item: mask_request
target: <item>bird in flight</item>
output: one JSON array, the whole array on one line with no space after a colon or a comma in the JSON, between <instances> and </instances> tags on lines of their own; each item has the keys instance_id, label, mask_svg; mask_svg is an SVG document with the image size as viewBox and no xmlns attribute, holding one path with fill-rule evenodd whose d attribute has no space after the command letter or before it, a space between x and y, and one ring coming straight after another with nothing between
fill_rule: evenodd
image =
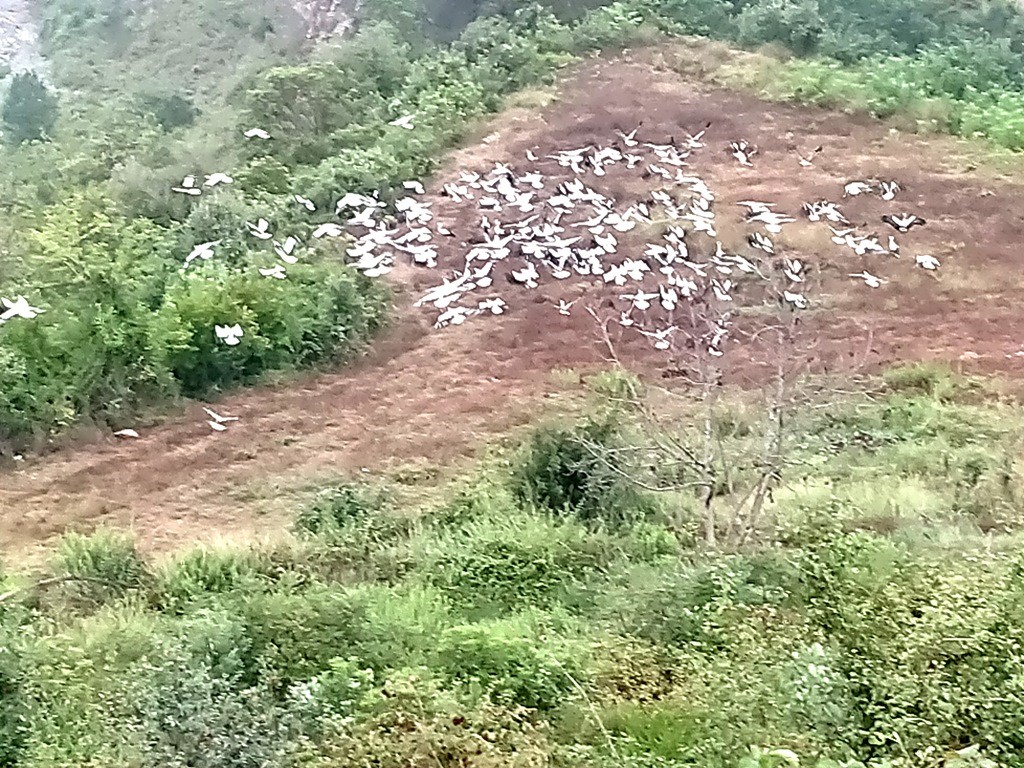
<instances>
[{"instance_id":1,"label":"bird in flight","mask_svg":"<svg viewBox=\"0 0 1024 768\"><path fill-rule=\"evenodd\" d=\"M239 323L230 326L224 325L215 325L215 331L216 337L222 341L226 346L236 346L240 344L241 339L245 334Z\"/></svg>"},{"instance_id":2,"label":"bird in flight","mask_svg":"<svg viewBox=\"0 0 1024 768\"><path fill-rule=\"evenodd\" d=\"M904 233L908 232L915 226L922 226L926 224L926 220L913 214L903 214L901 215L884 215L881 217L882 221L888 224L899 232Z\"/></svg>"},{"instance_id":3,"label":"bird in flight","mask_svg":"<svg viewBox=\"0 0 1024 768\"><path fill-rule=\"evenodd\" d=\"M243 133L243 136L248 139L270 140L271 136L266 130L259 128L250 128Z\"/></svg>"},{"instance_id":4,"label":"bird in flight","mask_svg":"<svg viewBox=\"0 0 1024 768\"><path fill-rule=\"evenodd\" d=\"M44 310L31 306L23 296L19 296L12 300L5 298L0 298L0 305L3 309L0 313L0 325L15 317L26 319L34 319L40 314L44 312Z\"/></svg>"},{"instance_id":5,"label":"bird in flight","mask_svg":"<svg viewBox=\"0 0 1024 768\"><path fill-rule=\"evenodd\" d=\"M390 122L389 125L401 128L408 130L412 130L414 128L413 121L416 115L404 115Z\"/></svg>"}]
</instances>

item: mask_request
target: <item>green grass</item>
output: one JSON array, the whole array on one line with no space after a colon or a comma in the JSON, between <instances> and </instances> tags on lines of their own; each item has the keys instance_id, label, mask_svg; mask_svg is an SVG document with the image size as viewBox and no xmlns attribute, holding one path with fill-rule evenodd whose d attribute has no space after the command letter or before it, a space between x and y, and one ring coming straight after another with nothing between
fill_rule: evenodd
<instances>
[{"instance_id":1,"label":"green grass","mask_svg":"<svg viewBox=\"0 0 1024 768\"><path fill-rule=\"evenodd\" d=\"M994 491L970 498L985 481L987 461L1016 451L1021 409L942 369L892 371L863 398L850 397L824 417L797 420L793 472L785 473L770 517L754 539L737 551L701 549L678 525L617 511L606 526L574 504L548 509L516 501L513 467L497 462L442 489L436 505L407 511L379 487L330 486L299 515L301 536L271 547L196 549L159 564L141 558L128 539L108 533L67 539L49 570L56 582L8 577L25 588L0 602L3 758L12 766L166 765L248 765L292 754L301 766L358 766L368 754L387 765L406 765L421 751L467 761L485 743L491 765L519 765L522 758L590 766L744 766L752 745L792 750L808 763L821 759L895 765L933 764L932 756L975 743L997 766L1022 766L1024 585L1020 577L1020 517L1008 503L1001 526L984 531L978 516L990 512ZM209 735L195 744L175 736L175 722ZM999 491L1016 498L1021 479L1002 479ZM929 466L936 455L950 460L941 472Z\"/></svg>"}]
</instances>

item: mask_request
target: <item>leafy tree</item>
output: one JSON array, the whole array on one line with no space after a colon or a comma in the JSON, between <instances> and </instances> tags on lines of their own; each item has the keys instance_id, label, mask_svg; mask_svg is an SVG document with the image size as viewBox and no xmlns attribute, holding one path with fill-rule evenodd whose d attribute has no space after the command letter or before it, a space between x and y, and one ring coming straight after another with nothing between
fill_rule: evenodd
<instances>
[{"instance_id":1,"label":"leafy tree","mask_svg":"<svg viewBox=\"0 0 1024 768\"><path fill-rule=\"evenodd\" d=\"M51 131L57 119L58 109L57 98L52 94L37 74L31 72L16 75L13 79L2 112L2 119L9 139L16 144L45 138Z\"/></svg>"}]
</instances>

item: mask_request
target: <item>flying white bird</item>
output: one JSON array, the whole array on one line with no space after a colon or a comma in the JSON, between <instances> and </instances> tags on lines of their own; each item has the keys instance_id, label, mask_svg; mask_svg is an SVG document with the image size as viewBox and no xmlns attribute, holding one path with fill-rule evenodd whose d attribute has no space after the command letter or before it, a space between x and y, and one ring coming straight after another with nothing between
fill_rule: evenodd
<instances>
[{"instance_id":1,"label":"flying white bird","mask_svg":"<svg viewBox=\"0 0 1024 768\"><path fill-rule=\"evenodd\" d=\"M745 139L738 142L731 142L729 146L731 155L743 166L752 167L750 160L758 151L757 147L752 146Z\"/></svg>"},{"instance_id":2,"label":"flying white bird","mask_svg":"<svg viewBox=\"0 0 1024 768\"><path fill-rule=\"evenodd\" d=\"M850 274L850 277L861 279L869 288L877 288L888 282L866 271Z\"/></svg>"},{"instance_id":3,"label":"flying white bird","mask_svg":"<svg viewBox=\"0 0 1024 768\"><path fill-rule=\"evenodd\" d=\"M389 125L402 128L407 130L411 130L414 128L413 121L416 115L405 115L390 122Z\"/></svg>"},{"instance_id":4,"label":"flying white bird","mask_svg":"<svg viewBox=\"0 0 1024 768\"><path fill-rule=\"evenodd\" d=\"M280 280L286 279L287 275L284 267L280 265L276 265L270 268L259 268L259 275Z\"/></svg>"},{"instance_id":5,"label":"flying white bird","mask_svg":"<svg viewBox=\"0 0 1024 768\"><path fill-rule=\"evenodd\" d=\"M926 224L926 220L913 214L904 214L902 215L884 215L881 217L883 221L891 226L899 232L904 233L908 232L915 226L920 226Z\"/></svg>"},{"instance_id":6,"label":"flying white bird","mask_svg":"<svg viewBox=\"0 0 1024 768\"><path fill-rule=\"evenodd\" d=\"M205 176L204 186L212 188L221 184L232 184L234 180L230 175L219 172L218 172Z\"/></svg>"},{"instance_id":7,"label":"flying white bird","mask_svg":"<svg viewBox=\"0 0 1024 768\"><path fill-rule=\"evenodd\" d=\"M916 258L916 264L921 267L927 270L933 271L938 269L940 265L939 259L931 255L918 255Z\"/></svg>"},{"instance_id":8,"label":"flying white bird","mask_svg":"<svg viewBox=\"0 0 1024 768\"><path fill-rule=\"evenodd\" d=\"M788 291L783 292L783 300L798 309L805 309L808 305L806 298L801 294Z\"/></svg>"},{"instance_id":9,"label":"flying white bird","mask_svg":"<svg viewBox=\"0 0 1024 768\"><path fill-rule=\"evenodd\" d=\"M312 234L314 238L319 239L325 237L338 237L345 233L342 226L332 222L327 222L317 227Z\"/></svg>"},{"instance_id":10,"label":"flying white bird","mask_svg":"<svg viewBox=\"0 0 1024 768\"><path fill-rule=\"evenodd\" d=\"M416 194L422 195L425 194L425 190L421 182L417 181L407 181L403 183L403 187L407 190L409 190Z\"/></svg>"},{"instance_id":11,"label":"flying white bird","mask_svg":"<svg viewBox=\"0 0 1024 768\"><path fill-rule=\"evenodd\" d=\"M196 259L209 260L214 254L214 248L221 244L222 240L217 240L196 245L186 257L184 265L187 267Z\"/></svg>"},{"instance_id":12,"label":"flying white bird","mask_svg":"<svg viewBox=\"0 0 1024 768\"><path fill-rule=\"evenodd\" d=\"M202 194L202 190L196 186L196 180L195 176L189 175L184 178L180 186L172 187L172 191L191 196L198 196Z\"/></svg>"},{"instance_id":13,"label":"flying white bird","mask_svg":"<svg viewBox=\"0 0 1024 768\"><path fill-rule=\"evenodd\" d=\"M206 422L211 429L218 432L223 432L227 430L227 428L225 425L215 421L211 420Z\"/></svg>"},{"instance_id":14,"label":"flying white bird","mask_svg":"<svg viewBox=\"0 0 1024 768\"><path fill-rule=\"evenodd\" d=\"M310 199L296 193L293 198L296 202L310 212L315 212L316 208L315 203Z\"/></svg>"},{"instance_id":15,"label":"flying white bird","mask_svg":"<svg viewBox=\"0 0 1024 768\"><path fill-rule=\"evenodd\" d=\"M271 136L266 130L259 128L250 128L243 133L243 136L248 139L270 140Z\"/></svg>"},{"instance_id":16,"label":"flying white bird","mask_svg":"<svg viewBox=\"0 0 1024 768\"><path fill-rule=\"evenodd\" d=\"M901 189L900 185L895 181L882 181L880 185L881 195L882 199L886 201L892 201Z\"/></svg>"},{"instance_id":17,"label":"flying white bird","mask_svg":"<svg viewBox=\"0 0 1024 768\"><path fill-rule=\"evenodd\" d=\"M570 302L566 302L564 299L560 299L558 306L558 314L565 316L569 316L571 307L575 304L575 301Z\"/></svg>"},{"instance_id":18,"label":"flying white bird","mask_svg":"<svg viewBox=\"0 0 1024 768\"><path fill-rule=\"evenodd\" d=\"M816 155L822 151L823 147L824 146L820 145L813 149L809 155L805 156L798 154L798 161L800 166L805 168L813 166L813 161Z\"/></svg>"},{"instance_id":19,"label":"flying white bird","mask_svg":"<svg viewBox=\"0 0 1024 768\"><path fill-rule=\"evenodd\" d=\"M846 184L844 188L844 197L852 197L867 193L872 191L873 187L870 183L862 181L854 181Z\"/></svg>"},{"instance_id":20,"label":"flying white bird","mask_svg":"<svg viewBox=\"0 0 1024 768\"><path fill-rule=\"evenodd\" d=\"M265 218L260 218L256 224L247 221L246 225L251 235L261 240L266 240L271 238L272 234L269 230L269 223Z\"/></svg>"},{"instance_id":21,"label":"flying white bird","mask_svg":"<svg viewBox=\"0 0 1024 768\"><path fill-rule=\"evenodd\" d=\"M225 417L204 406L203 409L208 416L215 422L219 424L223 424L231 422L235 422L239 420L238 417Z\"/></svg>"},{"instance_id":22,"label":"flying white bird","mask_svg":"<svg viewBox=\"0 0 1024 768\"><path fill-rule=\"evenodd\" d=\"M137 439L141 435L134 429L127 428L115 432L112 434L116 437Z\"/></svg>"},{"instance_id":23,"label":"flying white bird","mask_svg":"<svg viewBox=\"0 0 1024 768\"><path fill-rule=\"evenodd\" d=\"M4 307L0 315L0 325L15 317L26 319L33 319L44 312L44 310L31 306L23 296L18 296L13 301L5 298L0 298L0 306Z\"/></svg>"},{"instance_id":24,"label":"flying white bird","mask_svg":"<svg viewBox=\"0 0 1024 768\"><path fill-rule=\"evenodd\" d=\"M502 315L507 307L506 303L502 298L494 298L480 301L477 308L482 312L489 312L493 315Z\"/></svg>"},{"instance_id":25,"label":"flying white bird","mask_svg":"<svg viewBox=\"0 0 1024 768\"><path fill-rule=\"evenodd\" d=\"M298 240L292 236L288 236L282 244L275 240L273 243L274 250L278 257L287 264L295 264L299 260L292 254L298 244Z\"/></svg>"},{"instance_id":26,"label":"flying white bird","mask_svg":"<svg viewBox=\"0 0 1024 768\"><path fill-rule=\"evenodd\" d=\"M215 336L228 346L236 346L240 343L241 339L245 334L239 323L231 326L221 325L215 325Z\"/></svg>"}]
</instances>

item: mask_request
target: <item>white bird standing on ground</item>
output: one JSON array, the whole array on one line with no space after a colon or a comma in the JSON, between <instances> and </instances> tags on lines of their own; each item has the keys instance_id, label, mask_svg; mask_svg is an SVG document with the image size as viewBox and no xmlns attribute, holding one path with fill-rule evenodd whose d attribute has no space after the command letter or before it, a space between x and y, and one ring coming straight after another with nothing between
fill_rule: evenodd
<instances>
[{"instance_id":1,"label":"white bird standing on ground","mask_svg":"<svg viewBox=\"0 0 1024 768\"><path fill-rule=\"evenodd\" d=\"M127 428L115 432L112 434L116 437L136 439L140 437L139 433L133 429Z\"/></svg>"},{"instance_id":2,"label":"white bird standing on ground","mask_svg":"<svg viewBox=\"0 0 1024 768\"><path fill-rule=\"evenodd\" d=\"M923 254L916 257L916 264L921 267L927 270L933 271L938 269L940 265L939 261L935 256Z\"/></svg>"},{"instance_id":3,"label":"white bird standing on ground","mask_svg":"<svg viewBox=\"0 0 1024 768\"><path fill-rule=\"evenodd\" d=\"M240 344L241 339L245 334L239 323L230 326L224 325L215 325L215 336L228 346L236 346Z\"/></svg>"}]
</instances>

